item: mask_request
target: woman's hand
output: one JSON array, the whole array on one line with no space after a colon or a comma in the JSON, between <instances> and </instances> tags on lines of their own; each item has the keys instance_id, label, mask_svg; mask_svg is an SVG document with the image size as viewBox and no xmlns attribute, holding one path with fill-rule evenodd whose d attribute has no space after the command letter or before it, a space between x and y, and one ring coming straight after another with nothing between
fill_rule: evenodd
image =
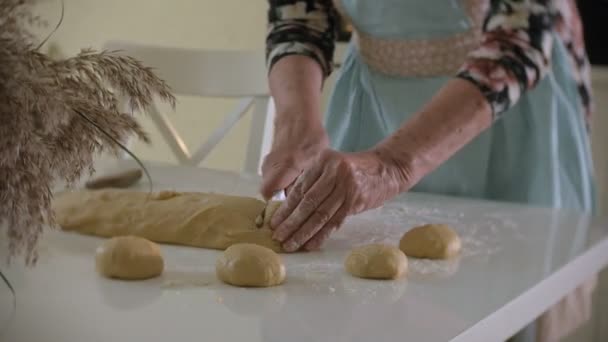
<instances>
[{"instance_id":1,"label":"woman's hand","mask_svg":"<svg viewBox=\"0 0 608 342\"><path fill-rule=\"evenodd\" d=\"M347 216L378 207L409 187L409 179L408 168L392 159L380 149L357 153L342 153L328 149L323 151L299 177L285 201L272 217L270 226L274 229L273 238L281 242L284 249L291 252L303 248L307 250L318 249L331 232L339 227Z\"/></svg>"},{"instance_id":2,"label":"woman's hand","mask_svg":"<svg viewBox=\"0 0 608 342\"><path fill-rule=\"evenodd\" d=\"M490 125L492 118L490 105L476 86L465 80L456 79L447 83L431 101L395 132L368 151L356 153L341 153L327 149L322 152L299 177L285 201L272 217L273 238L281 242L285 251L294 251L303 247L308 250L319 248L332 231L341 225L347 216L377 207L398 194L409 189Z\"/></svg>"},{"instance_id":3,"label":"woman's hand","mask_svg":"<svg viewBox=\"0 0 608 342\"><path fill-rule=\"evenodd\" d=\"M327 134L322 124L321 101L321 93L323 78L322 69L314 59L304 56L293 55L283 58L274 65L270 73L269 82L277 112L275 117L273 142L270 153L265 157L262 166L262 175L263 179L260 191L264 198L269 199L274 192L288 188L300 174L320 152L328 147L329 141Z\"/></svg>"},{"instance_id":4,"label":"woman's hand","mask_svg":"<svg viewBox=\"0 0 608 342\"><path fill-rule=\"evenodd\" d=\"M271 150L264 160L262 166L262 183L260 192L266 198L270 198L274 192L286 189L289 193L289 188L293 185L295 180L304 170L309 168L312 163L320 153L328 148L329 142L327 135L324 129L321 127L316 129L300 129L299 137L293 134L286 134L275 137Z\"/></svg>"}]
</instances>

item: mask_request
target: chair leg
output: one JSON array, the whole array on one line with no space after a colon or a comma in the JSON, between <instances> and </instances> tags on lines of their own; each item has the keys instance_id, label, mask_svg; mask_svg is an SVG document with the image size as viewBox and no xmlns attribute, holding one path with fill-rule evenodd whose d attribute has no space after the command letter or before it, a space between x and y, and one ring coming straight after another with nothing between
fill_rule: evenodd
<instances>
[{"instance_id":1,"label":"chair leg","mask_svg":"<svg viewBox=\"0 0 608 342\"><path fill-rule=\"evenodd\" d=\"M269 148L272 136L272 123L274 116L273 102L267 97L256 97L254 101L254 109L251 124L249 140L247 146L246 159L243 168L244 174L257 175L261 174L261 166L262 160Z\"/></svg>"},{"instance_id":2,"label":"chair leg","mask_svg":"<svg viewBox=\"0 0 608 342\"><path fill-rule=\"evenodd\" d=\"M254 103L254 99L250 98L246 98L240 102L235 110L224 118L224 120L220 126L216 128L209 138L203 143L199 149L195 152L190 160L191 166L198 166L211 152L236 124L244 116Z\"/></svg>"}]
</instances>

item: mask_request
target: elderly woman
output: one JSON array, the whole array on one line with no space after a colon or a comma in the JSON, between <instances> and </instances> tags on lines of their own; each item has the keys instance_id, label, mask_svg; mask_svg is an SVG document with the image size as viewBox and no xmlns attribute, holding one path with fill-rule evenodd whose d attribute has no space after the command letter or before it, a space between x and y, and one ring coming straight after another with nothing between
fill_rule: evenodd
<instances>
[{"instance_id":1,"label":"elderly woman","mask_svg":"<svg viewBox=\"0 0 608 342\"><path fill-rule=\"evenodd\" d=\"M272 218L274 236L287 250L316 249L350 215L377 207L402 192L413 191L523 203L539 206L593 211L595 203L590 144L588 134L591 100L587 59L578 12L573 0L270 0L267 54L270 87L276 106L275 134L272 148L263 165L262 194L266 197L279 190L288 189L288 198ZM354 28L354 37L339 73L326 116L321 111L321 88L332 69L337 23L340 17L348 19Z\"/></svg>"}]
</instances>

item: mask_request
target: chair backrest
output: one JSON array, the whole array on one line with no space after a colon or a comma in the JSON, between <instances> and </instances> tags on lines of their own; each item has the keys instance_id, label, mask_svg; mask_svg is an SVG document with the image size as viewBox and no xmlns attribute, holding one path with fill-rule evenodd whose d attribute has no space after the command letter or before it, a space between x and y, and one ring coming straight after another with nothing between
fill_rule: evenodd
<instances>
[{"instance_id":1,"label":"chair backrest","mask_svg":"<svg viewBox=\"0 0 608 342\"><path fill-rule=\"evenodd\" d=\"M264 54L262 51L216 50L192 49L156 46L122 41L109 41L104 46L104 50L115 51L132 57L153 68L158 76L165 80L177 95L208 97L240 98L241 100L234 111L226 115L223 122L195 152L191 153L168 117L162 113L155 107L148 113L180 163L185 165L198 166L237 122L253 107L253 115L243 172L255 174L259 173L261 159L269 150L274 110L269 94Z\"/></svg>"}]
</instances>

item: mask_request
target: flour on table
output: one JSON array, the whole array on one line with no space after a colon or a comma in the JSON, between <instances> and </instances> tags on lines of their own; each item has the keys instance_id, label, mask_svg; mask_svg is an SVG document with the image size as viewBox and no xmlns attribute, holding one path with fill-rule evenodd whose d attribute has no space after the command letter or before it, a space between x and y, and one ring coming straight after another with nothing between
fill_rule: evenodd
<instances>
[{"instance_id":1,"label":"flour on table","mask_svg":"<svg viewBox=\"0 0 608 342\"><path fill-rule=\"evenodd\" d=\"M454 260L432 260L409 258L411 276L434 276L441 277L453 274L464 259L471 257L488 257L500 251L503 244L499 238L499 229L508 229L516 239L523 239L524 237L515 221L496 210L488 210L480 211L474 218L468 217L463 213L464 205L455 205L453 209L448 209L434 201L421 201L411 202L404 201L389 203L383 207L365 212L349 218L343 227L333 234L326 248L338 247L343 249L370 243L381 243L397 245L403 233L412 228L421 225L435 223L449 224L460 236L462 246L459 257Z\"/></svg>"}]
</instances>

